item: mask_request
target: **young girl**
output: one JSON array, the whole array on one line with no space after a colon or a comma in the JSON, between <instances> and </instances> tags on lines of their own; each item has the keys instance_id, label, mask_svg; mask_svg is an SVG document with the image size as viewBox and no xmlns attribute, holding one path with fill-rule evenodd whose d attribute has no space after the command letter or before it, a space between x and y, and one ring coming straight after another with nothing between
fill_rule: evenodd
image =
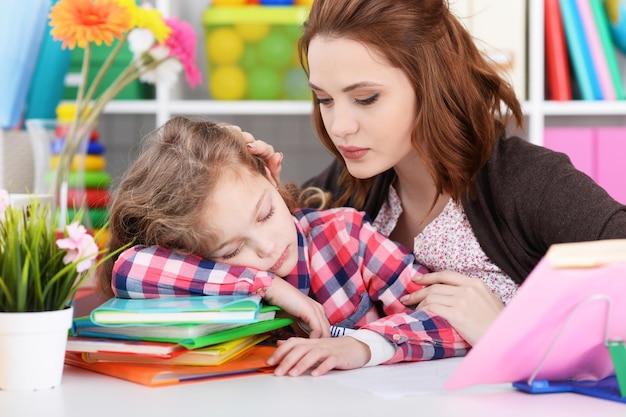
<instances>
[{"instance_id":1,"label":"young girl","mask_svg":"<svg viewBox=\"0 0 626 417\"><path fill-rule=\"evenodd\" d=\"M333 368L346 369L405 360L421 360L465 354L468 345L443 319L428 313L407 308L399 301L400 297L421 287L412 281L428 271L416 264L410 252L375 231L363 214L353 209L297 210L294 187L277 187L264 163L248 151L244 135L239 130L209 122L176 117L155 132L155 140L132 165L116 191L111 207L111 251L133 240L138 245L120 255L115 264L115 275L112 280L112 262L102 269L102 284L118 297L133 298L203 294L260 293L268 303L277 305L304 322L311 331L311 338L292 338L281 344L268 362L278 365L276 375L298 375L313 367L312 375L320 375ZM359 329L344 338L318 338L330 335L328 321L335 326Z\"/></svg>"}]
</instances>

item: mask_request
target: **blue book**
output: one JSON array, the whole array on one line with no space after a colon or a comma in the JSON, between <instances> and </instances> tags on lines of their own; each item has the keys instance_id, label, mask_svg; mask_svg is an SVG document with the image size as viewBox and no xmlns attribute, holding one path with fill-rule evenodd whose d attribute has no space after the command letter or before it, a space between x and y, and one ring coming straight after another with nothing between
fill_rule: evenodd
<instances>
[{"instance_id":1,"label":"blue book","mask_svg":"<svg viewBox=\"0 0 626 417\"><path fill-rule=\"evenodd\" d=\"M603 100L603 95L601 89L599 79L593 61L589 44L586 38L582 21L579 11L576 4L576 0L560 0L560 4L565 35L569 54L576 80L583 100Z\"/></svg>"},{"instance_id":2,"label":"blue book","mask_svg":"<svg viewBox=\"0 0 626 417\"><path fill-rule=\"evenodd\" d=\"M525 381L513 382L513 386L519 390L533 394L558 393L570 392L618 402L626 403L626 398L621 395L620 387L616 376L613 375L600 380L584 380L580 381L574 380L562 380L558 381L538 380L529 383Z\"/></svg>"},{"instance_id":3,"label":"blue book","mask_svg":"<svg viewBox=\"0 0 626 417\"><path fill-rule=\"evenodd\" d=\"M128 325L166 323L203 323L252 322L257 321L258 315L261 308L261 297L257 295L205 296L193 296L159 298L147 299L133 299L111 298L93 310L90 315L91 321L103 325Z\"/></svg>"}]
</instances>

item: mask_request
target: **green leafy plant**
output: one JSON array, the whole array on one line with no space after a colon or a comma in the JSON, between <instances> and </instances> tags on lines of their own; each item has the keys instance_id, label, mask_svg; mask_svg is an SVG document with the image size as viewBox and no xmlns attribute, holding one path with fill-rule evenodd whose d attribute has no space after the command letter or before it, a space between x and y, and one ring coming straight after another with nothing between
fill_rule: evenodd
<instances>
[{"instance_id":1,"label":"green leafy plant","mask_svg":"<svg viewBox=\"0 0 626 417\"><path fill-rule=\"evenodd\" d=\"M53 225L58 224L58 214L53 215L51 205L33 197L27 208L10 206L6 190L0 190L0 312L33 312L58 310L67 308L80 286L104 261L120 252L120 250L109 253L105 250L99 250L94 238L80 224L80 212L75 222L67 225L63 231L57 231Z\"/></svg>"}]
</instances>

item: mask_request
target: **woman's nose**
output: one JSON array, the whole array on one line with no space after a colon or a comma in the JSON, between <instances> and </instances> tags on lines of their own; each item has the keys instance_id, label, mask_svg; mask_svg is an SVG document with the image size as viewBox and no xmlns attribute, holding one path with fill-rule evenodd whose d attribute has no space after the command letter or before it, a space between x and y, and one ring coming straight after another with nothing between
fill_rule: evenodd
<instances>
[{"instance_id":1,"label":"woman's nose","mask_svg":"<svg viewBox=\"0 0 626 417\"><path fill-rule=\"evenodd\" d=\"M329 129L332 136L339 137L345 137L357 132L358 128L358 124L350 109L346 108L348 106L335 105L332 112Z\"/></svg>"}]
</instances>

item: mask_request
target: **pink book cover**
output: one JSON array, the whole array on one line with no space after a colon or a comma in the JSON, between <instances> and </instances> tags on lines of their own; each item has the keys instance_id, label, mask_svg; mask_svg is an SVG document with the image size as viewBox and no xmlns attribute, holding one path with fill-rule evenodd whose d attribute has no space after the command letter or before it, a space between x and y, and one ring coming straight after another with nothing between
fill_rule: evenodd
<instances>
[{"instance_id":1,"label":"pink book cover","mask_svg":"<svg viewBox=\"0 0 626 417\"><path fill-rule=\"evenodd\" d=\"M597 25L596 24L589 0L576 0L576 4L578 8L586 38L587 38L591 54L592 61L596 71L604 100L616 100L616 93L606 57L602 45Z\"/></svg>"},{"instance_id":2,"label":"pink book cover","mask_svg":"<svg viewBox=\"0 0 626 417\"><path fill-rule=\"evenodd\" d=\"M596 267L574 268L554 268L545 257L530 274L515 296L480 340L471 350L445 384L446 389L453 390L481 384L509 383L528 380L536 372L535 379L559 380L576 379L600 379L615 373L609 352L605 345L605 338L623 340L626 336L626 263L622 261Z\"/></svg>"}]
</instances>

